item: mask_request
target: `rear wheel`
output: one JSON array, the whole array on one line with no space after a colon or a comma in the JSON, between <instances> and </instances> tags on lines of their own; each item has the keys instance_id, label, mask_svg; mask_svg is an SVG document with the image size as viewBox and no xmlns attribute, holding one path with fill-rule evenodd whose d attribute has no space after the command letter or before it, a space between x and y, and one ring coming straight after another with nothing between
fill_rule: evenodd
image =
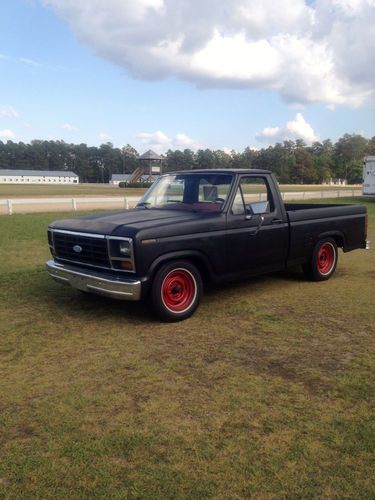
<instances>
[{"instance_id":1,"label":"rear wheel","mask_svg":"<svg viewBox=\"0 0 375 500\"><path fill-rule=\"evenodd\" d=\"M319 241L315 247L310 261L306 263L302 266L305 274L308 278L314 281L321 281L328 280L333 274L336 268L338 257L338 249L335 240L331 238L327 238Z\"/></svg>"},{"instance_id":2,"label":"rear wheel","mask_svg":"<svg viewBox=\"0 0 375 500\"><path fill-rule=\"evenodd\" d=\"M176 261L163 265L157 272L153 281L152 288L152 301L154 310L162 320L171 322L183 320L191 316L198 307L202 293L202 280L198 269L191 263L187 261Z\"/></svg>"}]
</instances>

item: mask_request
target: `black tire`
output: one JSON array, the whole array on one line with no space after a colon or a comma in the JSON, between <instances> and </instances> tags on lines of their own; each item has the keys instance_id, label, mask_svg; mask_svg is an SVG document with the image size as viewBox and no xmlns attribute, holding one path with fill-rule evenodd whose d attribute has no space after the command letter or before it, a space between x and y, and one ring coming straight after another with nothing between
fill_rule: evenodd
<instances>
[{"instance_id":1,"label":"black tire","mask_svg":"<svg viewBox=\"0 0 375 500\"><path fill-rule=\"evenodd\" d=\"M157 271L152 284L151 297L154 310L160 319L169 322L174 322L186 319L194 313L198 306L202 295L203 285L201 276L197 268L191 262L180 260L182 261L173 261L165 264Z\"/></svg>"},{"instance_id":2,"label":"black tire","mask_svg":"<svg viewBox=\"0 0 375 500\"><path fill-rule=\"evenodd\" d=\"M326 238L321 240L316 244L310 261L302 265L303 272L311 281L324 281L329 279L334 274L338 260L338 248L334 238Z\"/></svg>"}]
</instances>

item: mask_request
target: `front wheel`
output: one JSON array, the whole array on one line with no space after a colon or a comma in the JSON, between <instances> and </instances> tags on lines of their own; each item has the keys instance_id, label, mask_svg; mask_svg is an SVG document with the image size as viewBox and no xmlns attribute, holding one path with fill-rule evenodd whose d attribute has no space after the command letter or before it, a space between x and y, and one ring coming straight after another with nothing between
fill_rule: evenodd
<instances>
[{"instance_id":1,"label":"front wheel","mask_svg":"<svg viewBox=\"0 0 375 500\"><path fill-rule=\"evenodd\" d=\"M303 271L308 278L314 281L321 281L328 280L333 274L336 268L338 257L338 249L335 240L331 238L327 238L319 241L315 247L311 259L303 265Z\"/></svg>"},{"instance_id":2,"label":"front wheel","mask_svg":"<svg viewBox=\"0 0 375 500\"><path fill-rule=\"evenodd\" d=\"M192 315L198 306L201 298L203 286L201 276L197 268L191 263L187 261L175 261L163 265L157 272L154 278L152 286L152 301L153 307L156 313L162 320L172 322L184 320Z\"/></svg>"}]
</instances>

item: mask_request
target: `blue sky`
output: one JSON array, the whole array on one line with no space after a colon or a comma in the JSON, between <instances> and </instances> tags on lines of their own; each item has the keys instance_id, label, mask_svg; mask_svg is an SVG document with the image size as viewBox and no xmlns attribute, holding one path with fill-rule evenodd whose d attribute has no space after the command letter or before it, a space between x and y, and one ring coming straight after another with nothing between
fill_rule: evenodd
<instances>
[{"instance_id":1,"label":"blue sky","mask_svg":"<svg viewBox=\"0 0 375 500\"><path fill-rule=\"evenodd\" d=\"M29 142L33 139L60 139L69 142L97 145L110 140L116 146L131 144L141 151L151 147L162 152L169 148L200 147L243 150L246 146L261 147L286 138L323 139L330 138L334 140L345 133L360 133L368 137L375 136L374 100L371 91L373 74L366 75L360 85L351 69L345 69L339 59L341 47L335 47L335 64L339 70L325 75L333 84L327 88L312 84L312 90L306 89L316 76L319 60L315 67L305 69L310 57L308 52L300 54L301 68L291 71L293 60L282 61L287 67L282 70L269 69L259 82L255 66L246 67L245 79L239 67L231 63L231 54L226 58L227 50L235 50L233 57L243 53L243 59L260 57L261 69L268 67L267 54L272 52L256 52L237 37L235 42L221 39L209 53L203 54L194 48L176 55L150 57L155 47L144 45L148 35L141 30L149 20L137 12L131 26L138 27L130 44L128 30L120 16L124 15L120 4L132 4L132 0L107 2L92 0L96 10L91 14L79 10L72 0L51 0L46 3L28 0L3 0L0 21L0 139ZM281 27L275 25L273 33L257 34L256 47L260 49L264 40L274 40ZM192 41L185 35L186 42L199 49L208 44L199 32ZM301 0L287 0L288 8L301 9ZM259 30L252 19L240 29ZM282 28L297 36L289 22L290 14ZM169 25L173 24L178 12L169 14ZM112 18L121 20L120 32ZM198 26L191 11L193 29ZM232 0L237 6L246 0ZM201 25L202 34L210 30ZM102 8L103 15L93 19ZM138 32L142 38L142 44L138 40ZM87 6L88 1L77 2ZM157 8L148 4L146 9ZM314 38L315 45L322 42ZM168 15L164 6L164 18Z\"/></svg>"}]
</instances>

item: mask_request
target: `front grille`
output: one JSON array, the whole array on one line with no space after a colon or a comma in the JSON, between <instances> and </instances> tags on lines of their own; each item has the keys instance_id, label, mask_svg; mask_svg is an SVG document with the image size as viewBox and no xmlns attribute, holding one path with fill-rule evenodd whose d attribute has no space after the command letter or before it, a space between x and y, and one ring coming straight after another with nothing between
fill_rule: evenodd
<instances>
[{"instance_id":1,"label":"front grille","mask_svg":"<svg viewBox=\"0 0 375 500\"><path fill-rule=\"evenodd\" d=\"M54 249L56 257L62 259L97 266L111 268L108 256L107 241L105 238L98 238L86 236L62 233L54 231L53 235ZM72 247L78 246L82 249L80 252L76 252Z\"/></svg>"}]
</instances>

